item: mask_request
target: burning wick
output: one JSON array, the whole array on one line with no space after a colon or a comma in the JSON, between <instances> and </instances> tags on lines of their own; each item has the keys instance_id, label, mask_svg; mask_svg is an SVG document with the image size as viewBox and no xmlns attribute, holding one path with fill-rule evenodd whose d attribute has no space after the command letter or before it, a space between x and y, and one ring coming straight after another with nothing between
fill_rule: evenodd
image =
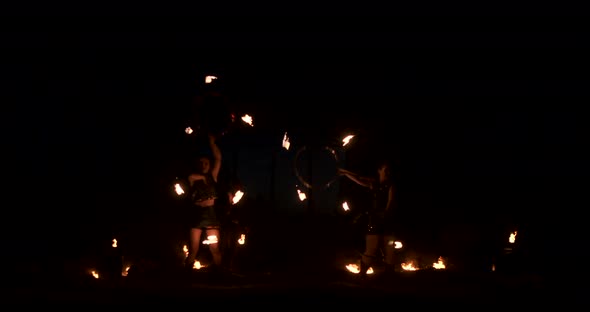
<instances>
[{"instance_id":1,"label":"burning wick","mask_svg":"<svg viewBox=\"0 0 590 312\"><path fill-rule=\"evenodd\" d=\"M355 135L350 135L346 136L342 141L343 141L343 146L346 146L354 136Z\"/></svg>"},{"instance_id":2,"label":"burning wick","mask_svg":"<svg viewBox=\"0 0 590 312\"><path fill-rule=\"evenodd\" d=\"M298 189L297 188L297 192L299 196L300 201L304 201L306 198L306 194L302 192Z\"/></svg>"},{"instance_id":3,"label":"burning wick","mask_svg":"<svg viewBox=\"0 0 590 312\"><path fill-rule=\"evenodd\" d=\"M179 183L176 183L175 186L175 192L178 194L176 195L180 195L184 194L184 191Z\"/></svg>"},{"instance_id":4,"label":"burning wick","mask_svg":"<svg viewBox=\"0 0 590 312\"><path fill-rule=\"evenodd\" d=\"M241 118L243 121L251 126L253 126L253 120L251 116L247 114L241 117Z\"/></svg>"},{"instance_id":5,"label":"burning wick","mask_svg":"<svg viewBox=\"0 0 590 312\"><path fill-rule=\"evenodd\" d=\"M183 247L183 251L185 255L185 257L188 257L189 251L187 245L184 245Z\"/></svg>"},{"instance_id":6,"label":"burning wick","mask_svg":"<svg viewBox=\"0 0 590 312\"><path fill-rule=\"evenodd\" d=\"M401 264L403 270L408 271L414 271L418 270L418 268L414 266L414 262L413 261L409 261L409 262Z\"/></svg>"},{"instance_id":7,"label":"burning wick","mask_svg":"<svg viewBox=\"0 0 590 312\"><path fill-rule=\"evenodd\" d=\"M193 265L193 269L197 269L196 270L200 269L204 267L204 265L203 265L197 260L196 259Z\"/></svg>"},{"instance_id":8,"label":"burning wick","mask_svg":"<svg viewBox=\"0 0 590 312\"><path fill-rule=\"evenodd\" d=\"M515 243L516 235L517 235L517 231L514 231L514 232L510 234L509 239L509 243L513 243L511 244Z\"/></svg>"},{"instance_id":9,"label":"burning wick","mask_svg":"<svg viewBox=\"0 0 590 312\"><path fill-rule=\"evenodd\" d=\"M245 243L245 239L246 235L245 234L241 234L240 239L239 238L237 242L241 245L244 245Z\"/></svg>"},{"instance_id":10,"label":"burning wick","mask_svg":"<svg viewBox=\"0 0 590 312\"><path fill-rule=\"evenodd\" d=\"M290 144L288 136L287 138L287 133L285 132L282 143L282 147L286 149L287 150L289 150Z\"/></svg>"},{"instance_id":11,"label":"burning wick","mask_svg":"<svg viewBox=\"0 0 590 312\"><path fill-rule=\"evenodd\" d=\"M212 81L218 78L215 76L209 75L205 77L205 83L208 84L214 82Z\"/></svg>"},{"instance_id":12,"label":"burning wick","mask_svg":"<svg viewBox=\"0 0 590 312\"><path fill-rule=\"evenodd\" d=\"M192 128L191 127L187 127L185 130L185 133L190 134L194 133L193 132Z\"/></svg>"},{"instance_id":13,"label":"burning wick","mask_svg":"<svg viewBox=\"0 0 590 312\"><path fill-rule=\"evenodd\" d=\"M441 257L439 257L437 262L435 263L433 263L433 268L436 269L445 269L446 267L446 266L443 261L443 258Z\"/></svg>"},{"instance_id":14,"label":"burning wick","mask_svg":"<svg viewBox=\"0 0 590 312\"><path fill-rule=\"evenodd\" d=\"M233 200L232 198L232 203L235 204L239 202L243 196L244 194L245 193L239 190L234 194Z\"/></svg>"},{"instance_id":15,"label":"burning wick","mask_svg":"<svg viewBox=\"0 0 590 312\"><path fill-rule=\"evenodd\" d=\"M356 274L360 273L360 266L356 264L348 264L347 266L346 264L346 269L350 272ZM373 267L369 267L366 273L369 274L373 274L374 272L375 271L371 268Z\"/></svg>"},{"instance_id":16,"label":"burning wick","mask_svg":"<svg viewBox=\"0 0 590 312\"><path fill-rule=\"evenodd\" d=\"M117 241L118 240L114 239L112 241L112 246L113 248L117 248Z\"/></svg>"},{"instance_id":17,"label":"burning wick","mask_svg":"<svg viewBox=\"0 0 590 312\"><path fill-rule=\"evenodd\" d=\"M347 202L344 202L342 205L343 210L345 211L349 211L350 209Z\"/></svg>"},{"instance_id":18,"label":"burning wick","mask_svg":"<svg viewBox=\"0 0 590 312\"><path fill-rule=\"evenodd\" d=\"M206 245L213 244L214 244L218 243L218 239L216 235L208 235L206 241L205 239L202 243Z\"/></svg>"},{"instance_id":19,"label":"burning wick","mask_svg":"<svg viewBox=\"0 0 590 312\"><path fill-rule=\"evenodd\" d=\"M128 276L129 270L130 270L130 266L126 266L124 270L122 272L122 276L124 277Z\"/></svg>"},{"instance_id":20,"label":"burning wick","mask_svg":"<svg viewBox=\"0 0 590 312\"><path fill-rule=\"evenodd\" d=\"M390 240L389 242L388 240L388 245L392 246L393 244L395 249L400 249L404 246L403 245L401 241L396 241Z\"/></svg>"},{"instance_id":21,"label":"burning wick","mask_svg":"<svg viewBox=\"0 0 590 312\"><path fill-rule=\"evenodd\" d=\"M98 280L99 276L98 272L97 272L93 270L92 269L91 274L96 280L97 278Z\"/></svg>"}]
</instances>

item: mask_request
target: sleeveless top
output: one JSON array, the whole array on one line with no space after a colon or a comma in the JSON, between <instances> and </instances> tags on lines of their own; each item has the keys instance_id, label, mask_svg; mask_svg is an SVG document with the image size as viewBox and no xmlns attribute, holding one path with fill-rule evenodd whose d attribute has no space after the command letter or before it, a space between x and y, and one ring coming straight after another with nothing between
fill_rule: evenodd
<instances>
[{"instance_id":1,"label":"sleeveless top","mask_svg":"<svg viewBox=\"0 0 590 312\"><path fill-rule=\"evenodd\" d=\"M193 203L199 201L218 197L217 194L216 186L215 182L210 174L205 175L205 180L200 180L194 181L191 191L191 199Z\"/></svg>"}]
</instances>

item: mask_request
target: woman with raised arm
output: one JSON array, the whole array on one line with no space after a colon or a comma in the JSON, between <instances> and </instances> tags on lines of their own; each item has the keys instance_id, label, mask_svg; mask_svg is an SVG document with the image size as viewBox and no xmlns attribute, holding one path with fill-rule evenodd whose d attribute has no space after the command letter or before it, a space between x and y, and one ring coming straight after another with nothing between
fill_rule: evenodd
<instances>
[{"instance_id":1,"label":"woman with raised arm","mask_svg":"<svg viewBox=\"0 0 590 312\"><path fill-rule=\"evenodd\" d=\"M391 164L387 161L382 161L377 168L377 173L376 177L372 177L362 176L351 171L339 168L338 173L345 176L357 184L370 189L372 196L372 203L366 207L368 218L365 240L365 249L361 257L361 276L365 276L369 267L379 262L380 254L381 249L385 255L386 272L395 272L394 263L394 241L395 221L394 217L397 206L396 189L391 174Z\"/></svg>"},{"instance_id":2,"label":"woman with raised arm","mask_svg":"<svg viewBox=\"0 0 590 312\"><path fill-rule=\"evenodd\" d=\"M188 179L190 190L190 197L191 205L189 214L190 230L190 243L189 252L185 263L188 269L193 267L201 242L201 237L204 230L213 259L213 263L216 268L220 270L222 263L222 257L219 245L221 224L217 214L216 201L219 195L217 189L217 183L220 170L222 157L221 152L216 142L216 137L212 134L208 134L208 141L210 149L212 153L212 157L202 155L198 159L195 165L193 172L189 174Z\"/></svg>"}]
</instances>

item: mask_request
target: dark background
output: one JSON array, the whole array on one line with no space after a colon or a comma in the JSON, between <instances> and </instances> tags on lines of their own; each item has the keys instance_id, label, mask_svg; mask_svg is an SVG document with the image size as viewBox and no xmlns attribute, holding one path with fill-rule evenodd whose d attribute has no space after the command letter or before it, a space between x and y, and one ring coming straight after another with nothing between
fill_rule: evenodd
<instances>
[{"instance_id":1,"label":"dark background","mask_svg":"<svg viewBox=\"0 0 590 312\"><path fill-rule=\"evenodd\" d=\"M532 27L540 18L508 19L504 27L469 26L461 23L478 19L459 19L449 28L436 28L438 17L416 29L390 27L326 30L266 30L223 31L163 30L105 27L16 28L1 33L5 54L1 63L3 75L2 135L6 200L3 209L3 237L17 250L37 254L49 253L65 240L83 247L88 241L107 240L122 233L144 233L149 240L162 216L176 205L170 185L180 172L186 146L191 143L183 132L192 102L205 74L216 74L238 117L247 112L254 117L254 128L238 125L220 143L225 153L224 174L238 176L247 191L247 197L260 202L274 200L274 212L290 215L307 211L292 191L297 182L292 171L295 149L308 144L329 145L351 132L358 135L345 152L341 165L360 172L373 174L372 162L384 154L396 162L407 231L432 244L463 233L484 232L503 237L516 228L530 236L536 250L560 260L583 254L588 163L586 119L588 56L587 32L568 23L552 30ZM356 186L342 181L331 190L313 192L320 204L317 213L338 217L337 206L345 196L364 198ZM330 179L334 165L328 162L316 179ZM285 131L291 137L292 151L281 150L280 145ZM427 21L406 18L391 23Z\"/></svg>"}]
</instances>

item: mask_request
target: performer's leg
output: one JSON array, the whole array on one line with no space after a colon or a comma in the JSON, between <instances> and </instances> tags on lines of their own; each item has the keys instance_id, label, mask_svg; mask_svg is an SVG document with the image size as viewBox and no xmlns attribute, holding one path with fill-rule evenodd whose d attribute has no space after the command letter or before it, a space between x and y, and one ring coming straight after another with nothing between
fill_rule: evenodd
<instances>
[{"instance_id":1,"label":"performer's leg","mask_svg":"<svg viewBox=\"0 0 590 312\"><path fill-rule=\"evenodd\" d=\"M189 267L187 268L192 268L193 265L196 259L197 254L199 250L201 237L202 233L202 229L198 228L191 228L190 233L190 242L188 255L185 261L185 266Z\"/></svg>"}]
</instances>

